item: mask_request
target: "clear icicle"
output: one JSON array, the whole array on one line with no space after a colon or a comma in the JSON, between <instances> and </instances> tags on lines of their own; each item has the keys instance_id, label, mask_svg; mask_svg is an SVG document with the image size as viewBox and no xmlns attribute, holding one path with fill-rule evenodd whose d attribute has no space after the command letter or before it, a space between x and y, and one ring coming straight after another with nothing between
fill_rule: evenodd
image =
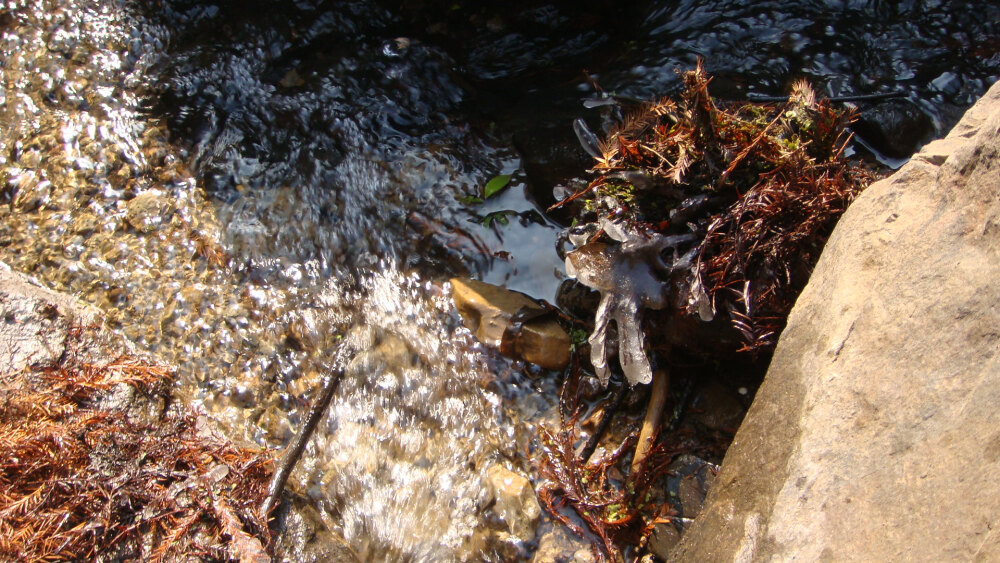
<instances>
[{"instance_id":1,"label":"clear icicle","mask_svg":"<svg viewBox=\"0 0 1000 563\"><path fill-rule=\"evenodd\" d=\"M617 325L619 340L619 359L624 373L630 384L649 383L652 378L652 371L646 351L642 326L642 312L646 309L664 309L668 304L669 281L674 273L692 268L690 252L679 258L665 259L663 253L667 248L675 249L694 240L691 234L668 236L636 232L617 222L601 220L601 229L620 244L588 243L569 253L566 260L566 272L582 283L600 292L602 297L595 318L595 327L589 339L591 347L591 361L600 380L606 385L611 374L607 362L607 331L611 321Z\"/></svg>"}]
</instances>

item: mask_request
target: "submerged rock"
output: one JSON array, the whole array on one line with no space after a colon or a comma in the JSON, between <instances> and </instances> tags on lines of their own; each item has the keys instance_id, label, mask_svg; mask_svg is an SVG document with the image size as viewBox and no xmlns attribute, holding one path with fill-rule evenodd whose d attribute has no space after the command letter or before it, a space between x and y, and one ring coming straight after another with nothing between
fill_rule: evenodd
<instances>
[{"instance_id":1,"label":"submerged rock","mask_svg":"<svg viewBox=\"0 0 1000 563\"><path fill-rule=\"evenodd\" d=\"M133 228L142 233L150 233L156 230L159 226L168 222L171 215L174 211L174 206L170 199L160 190L150 190L137 195L126 204L126 220Z\"/></svg>"},{"instance_id":2,"label":"submerged rock","mask_svg":"<svg viewBox=\"0 0 1000 563\"><path fill-rule=\"evenodd\" d=\"M492 347L503 347L505 336L511 327L520 311L543 310L536 302L524 295L501 287L474 280L454 278L450 280L452 286L455 305L466 325L482 343ZM505 337L513 339L509 350L518 357L547 369L560 370L568 366L569 358L570 338L558 323L549 317L524 320L515 334Z\"/></svg>"},{"instance_id":3,"label":"submerged rock","mask_svg":"<svg viewBox=\"0 0 1000 563\"><path fill-rule=\"evenodd\" d=\"M539 527L539 536L538 546L530 563L592 563L596 561L592 551L585 541L577 536L566 527L561 525L555 525L551 522L547 522Z\"/></svg>"},{"instance_id":4,"label":"submerged rock","mask_svg":"<svg viewBox=\"0 0 1000 563\"><path fill-rule=\"evenodd\" d=\"M945 140L933 142L893 176L872 185L847 211L830 239L810 281L792 311L763 384L726 457L702 515L671 556L675 561L892 560L997 560L1000 548L996 533L1000 511L1000 359L1000 286L996 284L1000 271L1000 84L996 84L964 117Z\"/></svg>"},{"instance_id":5,"label":"submerged rock","mask_svg":"<svg viewBox=\"0 0 1000 563\"><path fill-rule=\"evenodd\" d=\"M487 470L487 478L494 491L497 514L505 521L511 534L523 540L532 540L541 514L541 509L530 482L527 478L500 465L494 465Z\"/></svg>"},{"instance_id":6,"label":"submerged rock","mask_svg":"<svg viewBox=\"0 0 1000 563\"><path fill-rule=\"evenodd\" d=\"M360 558L343 539L328 529L318 511L305 500L286 493L287 501L281 504L275 513L276 527L279 532L274 548L276 560L284 562L309 563L358 563Z\"/></svg>"}]
</instances>

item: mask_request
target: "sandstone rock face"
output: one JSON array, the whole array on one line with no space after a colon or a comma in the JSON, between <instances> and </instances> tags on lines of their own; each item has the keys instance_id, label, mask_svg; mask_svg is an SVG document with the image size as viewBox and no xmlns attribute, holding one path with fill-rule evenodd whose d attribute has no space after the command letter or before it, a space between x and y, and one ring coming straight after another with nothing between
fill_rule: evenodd
<instances>
[{"instance_id":1,"label":"sandstone rock face","mask_svg":"<svg viewBox=\"0 0 1000 563\"><path fill-rule=\"evenodd\" d=\"M995 85L945 139L929 144L895 175L870 187L847 211L833 234L781 337L770 370L724 462L702 516L671 555L674 561L937 561L1000 560L1000 256L1000 85Z\"/></svg>"},{"instance_id":2,"label":"sandstone rock face","mask_svg":"<svg viewBox=\"0 0 1000 563\"><path fill-rule=\"evenodd\" d=\"M454 278L450 280L453 290L454 302L466 325L482 343L492 347L499 347L513 316L522 308L541 309L539 305L525 295L497 286L474 280ZM570 338L554 319L547 318L524 321L513 345L513 352L522 359L548 369L559 370L565 368L569 361Z\"/></svg>"}]
</instances>

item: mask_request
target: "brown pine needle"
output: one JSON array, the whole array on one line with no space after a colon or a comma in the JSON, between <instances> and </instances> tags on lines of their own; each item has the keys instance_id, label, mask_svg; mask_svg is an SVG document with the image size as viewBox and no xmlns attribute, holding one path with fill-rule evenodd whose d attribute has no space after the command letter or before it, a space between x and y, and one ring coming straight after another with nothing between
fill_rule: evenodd
<instances>
[{"instance_id":1,"label":"brown pine needle","mask_svg":"<svg viewBox=\"0 0 1000 563\"><path fill-rule=\"evenodd\" d=\"M169 393L170 370L123 357L105 365L61 365L0 374L0 560L37 561L91 560L99 553L114 552L129 560L210 559L264 562L271 536L254 510L263 498L273 459L265 452L244 450L217 439L197 435L194 413L173 410L157 420L141 421L120 410L102 405L102 399L115 388L125 384L144 396ZM229 467L224 478L208 483L200 477L219 465Z\"/></svg>"}]
</instances>

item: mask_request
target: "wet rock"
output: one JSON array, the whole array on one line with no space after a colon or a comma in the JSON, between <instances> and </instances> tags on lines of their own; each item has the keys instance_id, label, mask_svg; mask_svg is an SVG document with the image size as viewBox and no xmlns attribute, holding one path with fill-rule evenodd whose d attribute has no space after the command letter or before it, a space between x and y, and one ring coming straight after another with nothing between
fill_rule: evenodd
<instances>
[{"instance_id":1,"label":"wet rock","mask_svg":"<svg viewBox=\"0 0 1000 563\"><path fill-rule=\"evenodd\" d=\"M32 365L44 365L54 363L70 351L69 333L77 327L100 326L103 321L100 311L73 298L41 287L29 277L13 271L5 263L0 263L0 356L3 360L3 371L16 371Z\"/></svg>"},{"instance_id":2,"label":"wet rock","mask_svg":"<svg viewBox=\"0 0 1000 563\"><path fill-rule=\"evenodd\" d=\"M524 540L530 540L534 538L541 511L535 492L527 478L500 465L494 465L487 470L487 479L493 489L496 501L495 510L507 525L510 533Z\"/></svg>"},{"instance_id":3,"label":"wet rock","mask_svg":"<svg viewBox=\"0 0 1000 563\"><path fill-rule=\"evenodd\" d=\"M593 401L607 392L606 388L597 377L589 374L584 374L580 376L579 389L579 395L582 400Z\"/></svg>"},{"instance_id":4,"label":"wet rock","mask_svg":"<svg viewBox=\"0 0 1000 563\"><path fill-rule=\"evenodd\" d=\"M868 188L841 219L782 333L770 369L731 447L702 514L671 555L674 561L875 560L997 560L1000 554L996 531L1000 522L1000 354L1000 285L1000 136L1000 85L994 85L943 141L903 166L895 175Z\"/></svg>"},{"instance_id":5,"label":"wet rock","mask_svg":"<svg viewBox=\"0 0 1000 563\"><path fill-rule=\"evenodd\" d=\"M651 553L664 560L668 558L670 552L677 544L681 538L681 534L672 522L663 522L655 524L648 540L647 548Z\"/></svg>"},{"instance_id":6,"label":"wet rock","mask_svg":"<svg viewBox=\"0 0 1000 563\"><path fill-rule=\"evenodd\" d=\"M558 290L556 298L557 305L564 310L579 317L584 318L590 317L597 308L600 302L600 293L589 288L578 281L573 279L568 279L563 281Z\"/></svg>"},{"instance_id":7,"label":"wet rock","mask_svg":"<svg viewBox=\"0 0 1000 563\"><path fill-rule=\"evenodd\" d=\"M715 478L718 466L690 454L683 454L674 459L667 469L667 476L662 488L653 491L653 503L663 505L663 516L669 516L669 523L657 524L659 536L651 536L647 548L659 557L666 559L669 551L685 533L693 520L699 516L703 509L706 496Z\"/></svg>"},{"instance_id":8,"label":"wet rock","mask_svg":"<svg viewBox=\"0 0 1000 563\"><path fill-rule=\"evenodd\" d=\"M99 219L92 213L82 212L73 220L73 231L83 236L91 236L100 226Z\"/></svg>"},{"instance_id":9,"label":"wet rock","mask_svg":"<svg viewBox=\"0 0 1000 563\"><path fill-rule=\"evenodd\" d=\"M533 563L593 563L595 559L592 551L585 541L576 536L561 524L553 526L552 521L546 521L539 529L539 538L538 547L531 561Z\"/></svg>"},{"instance_id":10,"label":"wet rock","mask_svg":"<svg viewBox=\"0 0 1000 563\"><path fill-rule=\"evenodd\" d=\"M528 554L526 542L514 535L503 532L498 532L493 537L491 543L495 548L502 561L524 561Z\"/></svg>"},{"instance_id":11,"label":"wet rock","mask_svg":"<svg viewBox=\"0 0 1000 563\"><path fill-rule=\"evenodd\" d=\"M322 341L322 335L318 328L318 320L315 311L307 309L297 313L296 317L286 326L285 341L286 345L293 350L302 351L310 351L315 349Z\"/></svg>"},{"instance_id":12,"label":"wet rock","mask_svg":"<svg viewBox=\"0 0 1000 563\"><path fill-rule=\"evenodd\" d=\"M698 392L692 405L697 412L692 418L710 430L733 432L738 426L746 410L731 388L727 387L718 381L707 382L702 389Z\"/></svg>"},{"instance_id":13,"label":"wet rock","mask_svg":"<svg viewBox=\"0 0 1000 563\"><path fill-rule=\"evenodd\" d=\"M702 488L699 482L696 474L690 474L681 479L678 486L678 499L682 507L683 513L685 518L695 518L701 513L705 497L707 491Z\"/></svg>"},{"instance_id":14,"label":"wet rock","mask_svg":"<svg viewBox=\"0 0 1000 563\"><path fill-rule=\"evenodd\" d=\"M126 204L126 220L133 228L142 233L149 233L154 231L162 224L167 223L174 210L172 200L159 190L150 190L139 194Z\"/></svg>"},{"instance_id":15,"label":"wet rock","mask_svg":"<svg viewBox=\"0 0 1000 563\"><path fill-rule=\"evenodd\" d=\"M297 397L305 397L315 395L322 386L323 381L322 377L322 373L316 370L308 370L291 380L288 384L288 391Z\"/></svg>"},{"instance_id":16,"label":"wet rock","mask_svg":"<svg viewBox=\"0 0 1000 563\"><path fill-rule=\"evenodd\" d=\"M540 309L539 305L525 295L496 286L474 280L453 278L451 281L455 305L466 324L479 340L488 346L499 347L513 316L523 309ZM568 365L570 340L568 335L551 316L524 322L514 342L513 351L517 356L527 361L549 369L560 370Z\"/></svg>"},{"instance_id":17,"label":"wet rock","mask_svg":"<svg viewBox=\"0 0 1000 563\"><path fill-rule=\"evenodd\" d=\"M921 142L933 131L933 122L918 106L907 100L889 100L861 113L859 118L852 126L853 130L876 150L887 156L895 158L906 158L912 155Z\"/></svg>"},{"instance_id":18,"label":"wet rock","mask_svg":"<svg viewBox=\"0 0 1000 563\"><path fill-rule=\"evenodd\" d=\"M257 426L264 430L271 439L280 443L287 443L291 441L294 436L294 430L291 426L286 412L276 405L271 405L264 409L257 421Z\"/></svg>"}]
</instances>

